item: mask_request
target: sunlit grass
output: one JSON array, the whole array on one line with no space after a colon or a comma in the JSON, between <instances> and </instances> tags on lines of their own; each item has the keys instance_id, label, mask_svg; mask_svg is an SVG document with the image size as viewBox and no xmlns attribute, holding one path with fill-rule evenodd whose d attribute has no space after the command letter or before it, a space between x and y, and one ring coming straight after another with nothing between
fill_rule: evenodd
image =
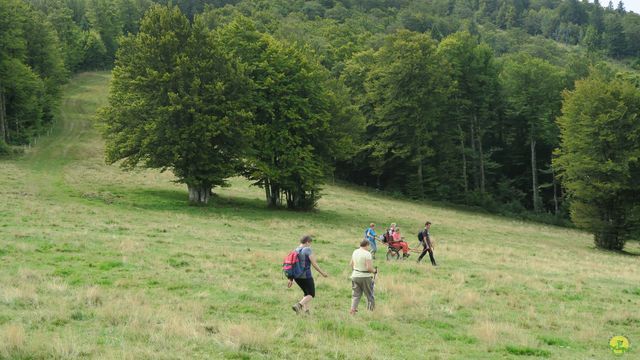
<instances>
[{"instance_id":1,"label":"sunlit grass","mask_svg":"<svg viewBox=\"0 0 640 360\"><path fill-rule=\"evenodd\" d=\"M103 165L103 145L90 123L95 107L106 102L107 74L81 74L68 87L55 133L22 158L0 161L0 358L171 358L448 359L545 358L566 359L609 358L608 339L614 335L626 335L632 343L640 341L640 258L594 250L591 237L579 231L529 223L421 203L398 200L353 187L326 186L318 211L307 213L267 210L260 191L242 179L232 179L230 188L218 189L209 207L188 207L185 187L174 183L171 174L148 171L123 172L116 167ZM415 263L416 253L406 262L377 261L380 271L376 285L377 311L349 317L350 291L348 260L368 223L374 221L382 228L392 222L400 223L411 247L418 243L415 234L426 219L432 220L439 268ZM330 277L317 279L317 293L310 316L296 317L289 306L301 296L298 288L288 289L280 271L281 261L303 233L315 234L314 250ZM631 243L628 251L638 252L638 243ZM633 347L626 357L632 358L639 353Z\"/></svg>"}]
</instances>

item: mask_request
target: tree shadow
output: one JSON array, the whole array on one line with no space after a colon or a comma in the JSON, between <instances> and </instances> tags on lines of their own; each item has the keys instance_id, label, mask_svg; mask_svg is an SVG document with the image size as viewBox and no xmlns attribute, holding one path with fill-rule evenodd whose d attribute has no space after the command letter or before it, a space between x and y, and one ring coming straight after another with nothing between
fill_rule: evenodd
<instances>
[{"instance_id":1,"label":"tree shadow","mask_svg":"<svg viewBox=\"0 0 640 360\"><path fill-rule=\"evenodd\" d=\"M297 211L284 208L268 208L263 199L215 194L211 197L209 204L200 206L190 205L185 192L181 190L157 189L127 189L126 194L114 205L123 206L150 211L166 211L204 218L220 216L235 217L256 221L275 219L286 220L311 220L315 223L322 223L326 225L336 225L351 221L355 223L362 222L357 216L328 209L317 209L310 211Z\"/></svg>"},{"instance_id":2,"label":"tree shadow","mask_svg":"<svg viewBox=\"0 0 640 360\"><path fill-rule=\"evenodd\" d=\"M611 250L599 248L595 245L590 248L592 249L603 253L610 254L614 254L632 257L640 257L640 252L630 251L625 249L621 250Z\"/></svg>"}]
</instances>

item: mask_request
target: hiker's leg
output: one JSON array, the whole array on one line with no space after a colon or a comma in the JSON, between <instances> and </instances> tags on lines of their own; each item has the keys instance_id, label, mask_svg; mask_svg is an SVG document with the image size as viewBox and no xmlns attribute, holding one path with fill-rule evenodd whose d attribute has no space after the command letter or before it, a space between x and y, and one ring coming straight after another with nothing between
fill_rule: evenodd
<instances>
[{"instance_id":1,"label":"hiker's leg","mask_svg":"<svg viewBox=\"0 0 640 360\"><path fill-rule=\"evenodd\" d=\"M373 256L375 256L375 254L377 251L377 245L375 239L373 240L369 240L371 247L370 251Z\"/></svg>"},{"instance_id":2,"label":"hiker's leg","mask_svg":"<svg viewBox=\"0 0 640 360\"><path fill-rule=\"evenodd\" d=\"M299 303L302 305L305 310L306 310L307 306L307 304L314 298L310 295L305 295L300 301Z\"/></svg>"},{"instance_id":3,"label":"hiker's leg","mask_svg":"<svg viewBox=\"0 0 640 360\"><path fill-rule=\"evenodd\" d=\"M315 286L314 279L312 278L307 278L309 279L305 279L306 285L306 289L305 296L299 303L303 306L304 310L308 310L308 305L315 296Z\"/></svg>"},{"instance_id":4,"label":"hiker's leg","mask_svg":"<svg viewBox=\"0 0 640 360\"><path fill-rule=\"evenodd\" d=\"M435 266L437 265L434 257L433 252L430 248L429 250L429 254L432 265Z\"/></svg>"},{"instance_id":5,"label":"hiker's leg","mask_svg":"<svg viewBox=\"0 0 640 360\"><path fill-rule=\"evenodd\" d=\"M363 290L362 288L357 281L358 278L353 278L352 281L352 298L351 309L351 313L355 313L356 310L357 312L357 308L361 298Z\"/></svg>"},{"instance_id":6,"label":"hiker's leg","mask_svg":"<svg viewBox=\"0 0 640 360\"><path fill-rule=\"evenodd\" d=\"M428 250L429 249L424 248L417 261L420 262L425 255L427 254Z\"/></svg>"},{"instance_id":7,"label":"hiker's leg","mask_svg":"<svg viewBox=\"0 0 640 360\"><path fill-rule=\"evenodd\" d=\"M363 282L362 286L366 297L367 297L367 309L371 311L374 310L375 306L375 302L373 290L373 281L371 277L366 277L368 278L363 278Z\"/></svg>"},{"instance_id":8,"label":"hiker's leg","mask_svg":"<svg viewBox=\"0 0 640 360\"><path fill-rule=\"evenodd\" d=\"M408 244L405 242L401 242L400 244L402 248L403 253L406 254L407 254L409 249L408 248Z\"/></svg>"}]
</instances>

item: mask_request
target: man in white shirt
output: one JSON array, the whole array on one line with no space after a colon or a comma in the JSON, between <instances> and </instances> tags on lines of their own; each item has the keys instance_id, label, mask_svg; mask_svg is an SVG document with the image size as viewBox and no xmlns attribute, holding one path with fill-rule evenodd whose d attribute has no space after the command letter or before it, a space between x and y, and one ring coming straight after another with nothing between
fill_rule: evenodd
<instances>
[{"instance_id":1,"label":"man in white shirt","mask_svg":"<svg viewBox=\"0 0 640 360\"><path fill-rule=\"evenodd\" d=\"M352 275L352 302L350 314L355 314L363 292L367 298L367 310L373 310L375 305L373 290L373 276L376 271L373 266L372 254L369 251L370 242L365 239L360 242L360 247L353 252L350 264L353 270Z\"/></svg>"}]
</instances>

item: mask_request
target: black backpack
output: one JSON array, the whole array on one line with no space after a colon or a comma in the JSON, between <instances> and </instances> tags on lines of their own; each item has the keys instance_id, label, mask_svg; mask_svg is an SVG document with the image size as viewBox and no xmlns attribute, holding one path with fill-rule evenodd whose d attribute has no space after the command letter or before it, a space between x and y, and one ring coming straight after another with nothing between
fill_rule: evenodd
<instances>
[{"instance_id":1,"label":"black backpack","mask_svg":"<svg viewBox=\"0 0 640 360\"><path fill-rule=\"evenodd\" d=\"M424 241L424 238L423 231L420 231L417 236L419 241L422 242Z\"/></svg>"}]
</instances>

